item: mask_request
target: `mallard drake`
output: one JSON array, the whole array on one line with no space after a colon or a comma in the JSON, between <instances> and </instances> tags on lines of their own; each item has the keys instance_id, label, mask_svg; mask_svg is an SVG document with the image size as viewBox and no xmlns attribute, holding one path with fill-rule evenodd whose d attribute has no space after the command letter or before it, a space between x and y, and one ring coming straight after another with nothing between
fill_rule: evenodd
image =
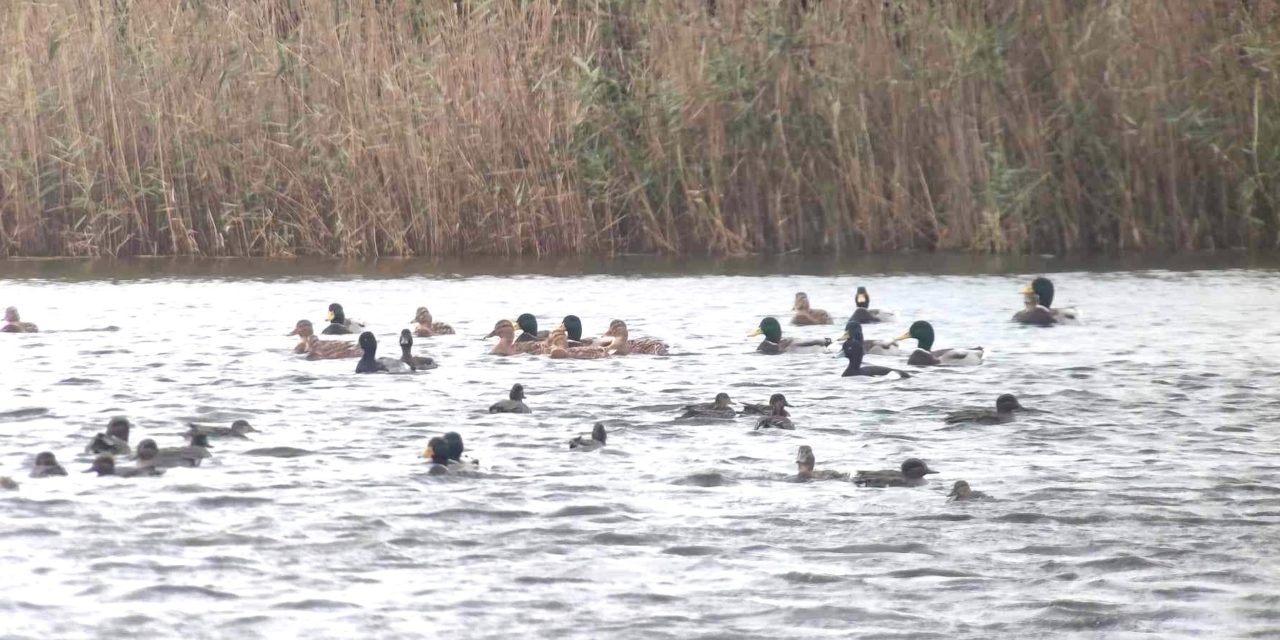
<instances>
[{"instance_id":1,"label":"mallard drake","mask_svg":"<svg viewBox=\"0 0 1280 640\"><path fill-rule=\"evenodd\" d=\"M4 318L4 325L0 328L0 332L21 333L34 333L38 332L38 327L34 323L26 322L22 322L17 307L10 306L5 309Z\"/></svg>"},{"instance_id":2,"label":"mallard drake","mask_svg":"<svg viewBox=\"0 0 1280 640\"><path fill-rule=\"evenodd\" d=\"M96 473L98 477L107 476L129 477L142 476L157 476L163 474L163 469L150 465L132 467L128 466L117 466L111 454L101 454L96 457L85 473Z\"/></svg>"},{"instance_id":3,"label":"mallard drake","mask_svg":"<svg viewBox=\"0 0 1280 640\"><path fill-rule=\"evenodd\" d=\"M610 352L605 347L588 346L569 347L567 333L562 325L551 332L550 336L541 352L554 359L598 359L608 357Z\"/></svg>"},{"instance_id":4,"label":"mallard drake","mask_svg":"<svg viewBox=\"0 0 1280 640\"><path fill-rule=\"evenodd\" d=\"M561 325L564 327L567 335L569 347L586 346L592 346L594 342L593 338L584 338L582 335L583 330L582 323L579 317L575 315L568 315L563 318Z\"/></svg>"},{"instance_id":5,"label":"mallard drake","mask_svg":"<svg viewBox=\"0 0 1280 640\"><path fill-rule=\"evenodd\" d=\"M30 474L31 478L39 478L55 476L66 476L67 472L57 461L55 455L51 452L45 451L37 454Z\"/></svg>"},{"instance_id":6,"label":"mallard drake","mask_svg":"<svg viewBox=\"0 0 1280 640\"><path fill-rule=\"evenodd\" d=\"M548 331L539 331L536 317L532 314L528 313L524 313L519 315L517 319L513 324L521 329L521 333L515 337L515 343L544 341L548 339L549 335Z\"/></svg>"},{"instance_id":7,"label":"mallard drake","mask_svg":"<svg viewBox=\"0 0 1280 640\"><path fill-rule=\"evenodd\" d=\"M1042 276L1034 278L1029 286L1022 289L1022 294L1033 293L1038 296L1038 304L1049 310L1057 323L1067 324L1077 322L1080 316L1080 312L1075 307L1054 308L1055 289L1053 283L1048 278Z\"/></svg>"},{"instance_id":8,"label":"mallard drake","mask_svg":"<svg viewBox=\"0 0 1280 640\"><path fill-rule=\"evenodd\" d=\"M960 480L955 482L951 491L948 495L948 502L953 501L987 500L991 497L982 492L972 490L969 484L965 480Z\"/></svg>"},{"instance_id":9,"label":"mallard drake","mask_svg":"<svg viewBox=\"0 0 1280 640\"><path fill-rule=\"evenodd\" d=\"M925 462L917 458L910 458L902 463L900 470L858 471L854 479L854 483L860 486L873 487L907 487L923 485L927 482L924 476L937 473L929 468Z\"/></svg>"},{"instance_id":10,"label":"mallard drake","mask_svg":"<svg viewBox=\"0 0 1280 640\"><path fill-rule=\"evenodd\" d=\"M85 452L96 454L129 455L131 449L129 442L129 434L131 425L128 419L121 416L111 418L105 432L97 434L86 448Z\"/></svg>"},{"instance_id":11,"label":"mallard drake","mask_svg":"<svg viewBox=\"0 0 1280 640\"><path fill-rule=\"evenodd\" d=\"M1000 424L1014 421L1014 413L1024 409L1015 396L1007 393L999 396L995 402L996 409L967 409L954 412L946 416L945 422L949 424L971 423L984 424Z\"/></svg>"},{"instance_id":12,"label":"mallard drake","mask_svg":"<svg viewBox=\"0 0 1280 640\"><path fill-rule=\"evenodd\" d=\"M248 439L247 433L260 432L256 428L252 427L248 421L241 419L233 422L230 427L213 426L188 423L188 431L183 435L190 441L194 435L203 435L207 438L229 438Z\"/></svg>"},{"instance_id":13,"label":"mallard drake","mask_svg":"<svg viewBox=\"0 0 1280 640\"><path fill-rule=\"evenodd\" d=\"M689 405L683 407L684 413L677 419L732 419L736 417L736 411L732 408L730 397L727 393L721 392L715 396L714 402Z\"/></svg>"},{"instance_id":14,"label":"mallard drake","mask_svg":"<svg viewBox=\"0 0 1280 640\"><path fill-rule=\"evenodd\" d=\"M478 460L470 457L464 457L465 447L461 435L456 432L447 432L443 437L447 447L448 458L450 466L458 466L466 468L478 468L479 464Z\"/></svg>"},{"instance_id":15,"label":"mallard drake","mask_svg":"<svg viewBox=\"0 0 1280 640\"><path fill-rule=\"evenodd\" d=\"M917 321L912 324L907 332L900 336L895 340L916 339L918 346L908 358L907 364L918 366L940 365L955 366L981 365L983 361L984 353L983 347L962 348L932 349L935 337L932 325L926 321Z\"/></svg>"},{"instance_id":16,"label":"mallard drake","mask_svg":"<svg viewBox=\"0 0 1280 640\"><path fill-rule=\"evenodd\" d=\"M424 356L416 356L411 353L413 342L413 335L407 328L401 331L399 342L402 352L400 360L414 371L423 371L437 368L438 366L432 358Z\"/></svg>"},{"instance_id":17,"label":"mallard drake","mask_svg":"<svg viewBox=\"0 0 1280 640\"><path fill-rule=\"evenodd\" d=\"M606 446L607 434L603 423L596 423L593 427L592 432L588 435L579 435L570 440L569 447L572 450L585 451L591 451Z\"/></svg>"},{"instance_id":18,"label":"mallard drake","mask_svg":"<svg viewBox=\"0 0 1280 640\"><path fill-rule=\"evenodd\" d=\"M831 315L825 310L811 308L807 294L803 292L799 292L795 294L793 306L794 315L792 320L792 324L801 326L808 325L819 325L832 323Z\"/></svg>"},{"instance_id":19,"label":"mallard drake","mask_svg":"<svg viewBox=\"0 0 1280 640\"><path fill-rule=\"evenodd\" d=\"M377 340L373 333L366 331L361 334L358 340L359 347L363 350L363 354L355 370L356 374L381 372L392 373L406 373L412 370L407 364L398 359L384 357L380 358L376 357L377 347Z\"/></svg>"},{"instance_id":20,"label":"mallard drake","mask_svg":"<svg viewBox=\"0 0 1280 640\"><path fill-rule=\"evenodd\" d=\"M295 353L306 354L308 360L335 359L358 357L362 354L361 349L354 343L342 340L323 340L316 336L311 321L303 319L297 322L293 331L286 335L299 337L299 342L294 349Z\"/></svg>"},{"instance_id":21,"label":"mallard drake","mask_svg":"<svg viewBox=\"0 0 1280 640\"><path fill-rule=\"evenodd\" d=\"M795 427L786 410L786 406L790 406L780 394L775 394L771 399L771 410L770 415L761 417L757 420L755 430L768 429L794 430Z\"/></svg>"},{"instance_id":22,"label":"mallard drake","mask_svg":"<svg viewBox=\"0 0 1280 640\"><path fill-rule=\"evenodd\" d=\"M895 316L892 312L869 308L870 302L870 297L866 287L858 286L855 297L855 309L850 319L857 321L863 324L883 322L893 320ZM868 353L874 353L869 350Z\"/></svg>"},{"instance_id":23,"label":"mallard drake","mask_svg":"<svg viewBox=\"0 0 1280 640\"><path fill-rule=\"evenodd\" d=\"M534 341L528 341L520 343L515 342L515 324L509 320L500 320L495 324L494 329L484 338L499 337L499 342L490 353L497 355L508 356L520 353L533 353L542 349L542 345Z\"/></svg>"},{"instance_id":24,"label":"mallard drake","mask_svg":"<svg viewBox=\"0 0 1280 640\"><path fill-rule=\"evenodd\" d=\"M432 316L427 307L423 306L417 308L414 319L411 321L415 324L414 333L417 337L430 337L436 335L450 335L455 333L454 329L449 325L441 322L434 322Z\"/></svg>"},{"instance_id":25,"label":"mallard drake","mask_svg":"<svg viewBox=\"0 0 1280 640\"><path fill-rule=\"evenodd\" d=\"M668 355L669 351L668 346L664 341L656 338L646 338L630 339L628 328L624 321L616 319L611 321L609 326L600 344L611 347L615 355L641 354L654 355Z\"/></svg>"},{"instance_id":26,"label":"mallard drake","mask_svg":"<svg viewBox=\"0 0 1280 640\"><path fill-rule=\"evenodd\" d=\"M782 337L782 331L780 323L773 317L765 317L760 322L758 327L749 335L753 337L763 334L765 339L757 346L757 352L773 355L788 352L821 352L832 343L830 338L800 341Z\"/></svg>"},{"instance_id":27,"label":"mallard drake","mask_svg":"<svg viewBox=\"0 0 1280 640\"><path fill-rule=\"evenodd\" d=\"M522 401L525 399L524 388L522 385L517 383L511 389L507 400L500 401L492 405L489 409L489 413L517 413L524 414L531 413L531 409Z\"/></svg>"},{"instance_id":28,"label":"mallard drake","mask_svg":"<svg viewBox=\"0 0 1280 640\"><path fill-rule=\"evenodd\" d=\"M346 317L342 305L337 303L331 303L328 307L328 312L326 319L329 323L321 334L332 335L351 334L360 333L365 330L365 326L360 322Z\"/></svg>"},{"instance_id":29,"label":"mallard drake","mask_svg":"<svg viewBox=\"0 0 1280 640\"><path fill-rule=\"evenodd\" d=\"M182 447L175 447L159 448L155 441L151 439L146 439L139 442L137 448L136 457L138 461L138 468L150 466L162 469L177 467L198 467L204 459L210 458L208 437L203 434L195 434L189 438L190 445Z\"/></svg>"},{"instance_id":30,"label":"mallard drake","mask_svg":"<svg viewBox=\"0 0 1280 640\"><path fill-rule=\"evenodd\" d=\"M1058 323L1058 319L1051 310L1039 304L1039 296L1031 290L1024 290L1024 308L1015 313L1012 320L1021 324L1044 327L1053 325Z\"/></svg>"},{"instance_id":31,"label":"mallard drake","mask_svg":"<svg viewBox=\"0 0 1280 640\"><path fill-rule=\"evenodd\" d=\"M814 479L823 480L848 480L848 474L830 470L815 471L816 459L812 448L807 445L801 445L798 449L796 457L797 471L798 478L804 480Z\"/></svg>"},{"instance_id":32,"label":"mallard drake","mask_svg":"<svg viewBox=\"0 0 1280 640\"><path fill-rule=\"evenodd\" d=\"M421 457L430 461L431 465L428 472L430 475L449 474L449 448L448 444L444 438L437 436L430 439L426 448L423 452Z\"/></svg>"},{"instance_id":33,"label":"mallard drake","mask_svg":"<svg viewBox=\"0 0 1280 640\"><path fill-rule=\"evenodd\" d=\"M742 415L756 415L767 416L771 414L773 406L780 404L784 407L792 407L782 393L776 393L771 395L767 403L762 404L748 403L743 403Z\"/></svg>"},{"instance_id":34,"label":"mallard drake","mask_svg":"<svg viewBox=\"0 0 1280 640\"><path fill-rule=\"evenodd\" d=\"M846 324L845 332L842 336L842 352L849 362L842 376L844 377L859 376L885 376L891 374L896 374L901 378L909 378L910 374L903 371L881 366L869 365L863 365L863 350L866 343L863 337L861 324L851 320Z\"/></svg>"}]
</instances>

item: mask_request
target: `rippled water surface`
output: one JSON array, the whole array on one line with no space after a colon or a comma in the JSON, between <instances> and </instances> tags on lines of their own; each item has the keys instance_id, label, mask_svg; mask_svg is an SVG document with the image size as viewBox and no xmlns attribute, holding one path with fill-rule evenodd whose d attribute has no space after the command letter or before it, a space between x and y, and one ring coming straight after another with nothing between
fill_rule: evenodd
<instances>
[{"instance_id":1,"label":"rippled water surface","mask_svg":"<svg viewBox=\"0 0 1280 640\"><path fill-rule=\"evenodd\" d=\"M1280 390L1280 299L1272 269L1055 273L1059 304L1076 304L1086 313L1082 325L1033 330L1010 324L1026 274L979 275L443 276L270 276L16 277L0 281L0 305L16 304L43 333L0 336L0 473L21 481L21 489L0 494L0 638L188 637L905 638L1079 638L1280 637ZM932 320L941 346L984 345L989 360L978 368L921 370L907 381L844 379L836 354L760 356L747 334L764 314L786 316L796 290L843 319L858 284L870 286L875 306L897 310L899 323L867 327L868 337L892 337L914 319ZM437 358L440 369L410 376L354 376L354 360L309 362L293 354L287 333L299 317L319 321L332 300L372 326L387 352L420 304L459 334L417 341L416 351ZM116 413L135 421L133 437L177 446L184 422L248 419L262 431L252 441L218 442L207 466L144 479L92 478L82 447ZM492 356L482 337L496 321L526 311L549 326L573 312L597 335L614 317L673 344L671 357L632 356L592 362ZM753 432L750 418L719 424L674 423L675 407L723 392L752 403L783 391L794 405L795 432ZM895 468L906 456L923 457L939 472L925 488L879 490L838 481L794 482L794 450L812 445L823 469ZM419 455L429 436L459 430L484 468L476 475L428 476ZM1000 426L949 427L940 419L948 410L989 404L1005 390L1044 412ZM488 415L485 410L516 381L527 386L532 415ZM566 441L602 419L610 428L609 447L587 454L568 451ZM46 449L58 453L71 478L26 479L33 454ZM998 500L948 504L946 492L960 478ZM790 336L837 336L837 327L787 327Z\"/></svg>"}]
</instances>

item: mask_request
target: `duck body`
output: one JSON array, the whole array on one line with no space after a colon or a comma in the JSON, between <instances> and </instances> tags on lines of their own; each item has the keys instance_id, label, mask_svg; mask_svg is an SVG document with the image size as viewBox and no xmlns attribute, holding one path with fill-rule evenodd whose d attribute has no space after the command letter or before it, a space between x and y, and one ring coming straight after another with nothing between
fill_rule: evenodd
<instances>
[{"instance_id":1,"label":"duck body","mask_svg":"<svg viewBox=\"0 0 1280 640\"><path fill-rule=\"evenodd\" d=\"M1024 292L1024 308L1015 313L1012 320L1023 325L1047 327L1058 323L1058 319L1051 310L1039 304L1039 298L1037 294L1029 290Z\"/></svg>"},{"instance_id":2,"label":"duck body","mask_svg":"<svg viewBox=\"0 0 1280 640\"><path fill-rule=\"evenodd\" d=\"M423 306L418 308L412 321L414 328L413 332L416 337L431 337L437 335L450 335L455 333L454 329L448 324L441 322L434 322L431 314L427 307Z\"/></svg>"},{"instance_id":3,"label":"duck body","mask_svg":"<svg viewBox=\"0 0 1280 640\"><path fill-rule=\"evenodd\" d=\"M292 336L299 336L299 342L294 349L294 353L305 354L308 360L338 359L354 357L359 357L362 352L356 344L341 340L323 340L316 336L311 321L303 319L297 322L293 331L287 335Z\"/></svg>"},{"instance_id":4,"label":"duck body","mask_svg":"<svg viewBox=\"0 0 1280 640\"><path fill-rule=\"evenodd\" d=\"M987 425L1001 424L1011 422L1015 419L1015 412L1025 410L1013 394L1003 394L997 398L995 410L987 409L968 409L957 411L947 415L944 421L948 424L956 424L971 423Z\"/></svg>"},{"instance_id":5,"label":"duck body","mask_svg":"<svg viewBox=\"0 0 1280 640\"><path fill-rule=\"evenodd\" d=\"M1080 315L1079 310L1073 307L1054 307L1055 288L1051 280L1041 276L1033 279L1030 285L1021 291L1025 295L1034 293L1039 305L1043 307L1052 318L1054 324L1073 324L1079 321ZM1043 318L1036 318L1043 322ZM1019 317L1015 315L1015 321Z\"/></svg>"},{"instance_id":6,"label":"duck body","mask_svg":"<svg viewBox=\"0 0 1280 640\"><path fill-rule=\"evenodd\" d=\"M911 458L903 462L899 470L858 471L854 478L854 483L859 486L883 488L884 487L911 487L918 486L928 483L924 476L938 472L930 469L921 459Z\"/></svg>"},{"instance_id":7,"label":"duck body","mask_svg":"<svg viewBox=\"0 0 1280 640\"><path fill-rule=\"evenodd\" d=\"M586 346L569 347L567 333L563 325L552 331L542 351L552 359L600 359L610 356L609 351L606 347Z\"/></svg>"},{"instance_id":8,"label":"duck body","mask_svg":"<svg viewBox=\"0 0 1280 640\"><path fill-rule=\"evenodd\" d=\"M794 430L795 426L788 413L784 410L780 413L776 413L773 415L760 417L756 423L755 430L771 429L790 430Z\"/></svg>"},{"instance_id":9,"label":"duck body","mask_svg":"<svg viewBox=\"0 0 1280 640\"><path fill-rule=\"evenodd\" d=\"M615 355L641 354L648 355L669 355L668 345L662 340L655 338L645 338L631 339L626 323L620 319L611 320L610 326L599 343L608 348L612 348Z\"/></svg>"},{"instance_id":10,"label":"duck body","mask_svg":"<svg viewBox=\"0 0 1280 640\"><path fill-rule=\"evenodd\" d=\"M65 468L60 465L53 453L45 451L37 454L31 471L28 477L35 478L39 478L61 476L68 476Z\"/></svg>"},{"instance_id":11,"label":"duck body","mask_svg":"<svg viewBox=\"0 0 1280 640\"><path fill-rule=\"evenodd\" d=\"M908 357L907 364L915 366L974 366L982 364L984 356L984 351L983 347L932 349L935 337L932 325L926 321L917 321L912 324L907 332L897 338L898 341L910 338L917 340L918 346Z\"/></svg>"},{"instance_id":12,"label":"duck body","mask_svg":"<svg viewBox=\"0 0 1280 640\"><path fill-rule=\"evenodd\" d=\"M225 438L248 439L247 433L260 432L244 420L235 420L230 427L203 425L188 423L189 430L184 434L188 439L201 434L207 438Z\"/></svg>"},{"instance_id":13,"label":"duck body","mask_svg":"<svg viewBox=\"0 0 1280 640\"><path fill-rule=\"evenodd\" d=\"M891 321L895 318L895 313L878 309L873 309L869 307L871 299L867 290L865 287L859 286L855 296L855 309L849 320L856 321L862 324L870 324Z\"/></svg>"},{"instance_id":14,"label":"duck body","mask_svg":"<svg viewBox=\"0 0 1280 640\"><path fill-rule=\"evenodd\" d=\"M208 440L206 435L195 435L190 438L191 445L182 447L175 447L159 448L153 439L146 439L138 443L136 456L138 468L153 467L159 469L163 469L179 467L198 467L204 459L212 457L208 450Z\"/></svg>"},{"instance_id":15,"label":"duck body","mask_svg":"<svg viewBox=\"0 0 1280 640\"><path fill-rule=\"evenodd\" d=\"M524 313L519 315L514 325L520 329L520 333L515 338L515 343L536 342L541 342L545 341L549 338L550 332L544 330L539 332L536 317L529 313Z\"/></svg>"},{"instance_id":16,"label":"duck body","mask_svg":"<svg viewBox=\"0 0 1280 640\"><path fill-rule=\"evenodd\" d=\"M124 417L117 416L110 420L105 432L96 434L84 452L92 454L127 455L132 451L129 442L130 422Z\"/></svg>"},{"instance_id":17,"label":"duck body","mask_svg":"<svg viewBox=\"0 0 1280 640\"><path fill-rule=\"evenodd\" d=\"M0 328L0 332L11 333L37 333L39 330L36 324L28 322L21 321L19 311L15 306L6 307L4 318L4 324Z\"/></svg>"},{"instance_id":18,"label":"duck body","mask_svg":"<svg viewBox=\"0 0 1280 640\"><path fill-rule=\"evenodd\" d=\"M682 420L693 419L704 419L731 420L737 417L737 412L732 408L729 394L721 392L716 395L714 402L686 405L683 409L683 414L677 418Z\"/></svg>"},{"instance_id":19,"label":"duck body","mask_svg":"<svg viewBox=\"0 0 1280 640\"><path fill-rule=\"evenodd\" d=\"M593 451L606 445L607 437L607 433L602 423L595 423L591 434L577 436L570 440L569 445L569 450L582 451Z\"/></svg>"},{"instance_id":20,"label":"duck body","mask_svg":"<svg viewBox=\"0 0 1280 640\"><path fill-rule=\"evenodd\" d=\"M799 326L832 324L832 320L831 316L827 311L819 309L815 309L811 307L807 294L800 292L796 294L793 306L793 313L792 324Z\"/></svg>"},{"instance_id":21,"label":"duck body","mask_svg":"<svg viewBox=\"0 0 1280 640\"><path fill-rule=\"evenodd\" d=\"M861 376L866 377L880 377L894 374L901 378L909 378L910 374L903 371L887 367L861 364L864 356L863 351L865 343L860 323L851 320L846 324L841 351L848 361L847 367L842 374L843 377Z\"/></svg>"},{"instance_id":22,"label":"duck body","mask_svg":"<svg viewBox=\"0 0 1280 640\"><path fill-rule=\"evenodd\" d=\"M832 470L815 470L816 460L814 453L811 447L807 445L801 445L798 450L796 459L797 469L797 479L802 481L815 480L848 480L849 474L843 473Z\"/></svg>"},{"instance_id":23,"label":"duck body","mask_svg":"<svg viewBox=\"0 0 1280 640\"><path fill-rule=\"evenodd\" d=\"M422 356L412 355L413 337L409 329L403 329L399 339L399 344L402 351L400 361L406 365L413 371L423 371L438 368L433 358Z\"/></svg>"},{"instance_id":24,"label":"duck body","mask_svg":"<svg viewBox=\"0 0 1280 640\"><path fill-rule=\"evenodd\" d=\"M792 407L782 393L776 393L771 395L770 399L764 404L743 403L742 415L754 415L767 416L772 414L775 406Z\"/></svg>"},{"instance_id":25,"label":"duck body","mask_svg":"<svg viewBox=\"0 0 1280 640\"><path fill-rule=\"evenodd\" d=\"M361 333L358 343L363 352L362 356L355 370L356 374L381 372L390 373L406 373L412 371L409 365L398 359L392 358L380 358L376 356L377 348L377 339L370 331Z\"/></svg>"},{"instance_id":26,"label":"duck body","mask_svg":"<svg viewBox=\"0 0 1280 640\"><path fill-rule=\"evenodd\" d=\"M765 317L750 335L753 336L764 335L764 339L757 347L756 351L763 354L774 355L785 353L824 352L832 342L830 338L800 341L782 337L781 325L774 317Z\"/></svg>"},{"instance_id":27,"label":"duck body","mask_svg":"<svg viewBox=\"0 0 1280 640\"><path fill-rule=\"evenodd\" d=\"M563 318L561 325L565 330L567 338L567 346L571 347L588 346L593 346L595 342L593 338L583 336L583 326L580 318L575 315L568 315Z\"/></svg>"},{"instance_id":28,"label":"duck body","mask_svg":"<svg viewBox=\"0 0 1280 640\"><path fill-rule=\"evenodd\" d=\"M978 501L992 499L989 495L979 491L972 490L969 484L963 480L959 480L954 484L952 489L948 496L948 502L955 501Z\"/></svg>"},{"instance_id":29,"label":"duck body","mask_svg":"<svg viewBox=\"0 0 1280 640\"><path fill-rule=\"evenodd\" d=\"M509 394L509 398L498 402L490 406L489 413L513 413L526 414L531 413L531 409L524 403L525 396L522 384L514 384Z\"/></svg>"},{"instance_id":30,"label":"duck body","mask_svg":"<svg viewBox=\"0 0 1280 640\"><path fill-rule=\"evenodd\" d=\"M109 454L101 454L96 457L86 473L94 473L99 477L105 476L132 477L158 476L163 474L163 469L150 465L128 466L117 466L113 457Z\"/></svg>"},{"instance_id":31,"label":"duck body","mask_svg":"<svg viewBox=\"0 0 1280 640\"><path fill-rule=\"evenodd\" d=\"M478 460L465 456L464 452L465 448L461 435L456 432L448 432L443 437L446 446L447 454L447 464L451 469L464 470L476 470L480 467Z\"/></svg>"},{"instance_id":32,"label":"duck body","mask_svg":"<svg viewBox=\"0 0 1280 640\"><path fill-rule=\"evenodd\" d=\"M365 327L363 323L347 317L341 304L333 303L328 306L327 322L329 323L321 333L327 335L359 334L365 331Z\"/></svg>"}]
</instances>

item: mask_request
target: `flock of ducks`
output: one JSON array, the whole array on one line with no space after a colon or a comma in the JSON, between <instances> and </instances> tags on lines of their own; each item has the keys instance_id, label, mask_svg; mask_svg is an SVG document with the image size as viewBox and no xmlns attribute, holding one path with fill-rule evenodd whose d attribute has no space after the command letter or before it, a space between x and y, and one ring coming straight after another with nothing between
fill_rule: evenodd
<instances>
[{"instance_id":1,"label":"flock of ducks","mask_svg":"<svg viewBox=\"0 0 1280 640\"><path fill-rule=\"evenodd\" d=\"M433 358L412 354L414 339L455 333L450 325L435 321L427 307L418 307L409 328L399 333L400 358L377 357L377 337L362 323L347 316L341 304L329 304L325 327L317 334L311 320L298 320L288 336L299 338L294 351L309 360L358 358L355 373L413 373L437 368ZM632 338L625 321L614 319L600 337L584 337L580 318L568 314L555 329L540 331L535 315L523 313L514 320L499 320L485 339L498 338L490 353L500 356L539 355L555 359L596 359L633 355L668 355L667 342L653 337ZM210 439L246 438L257 430L241 419L226 427L191 424L185 434L186 446L160 448L154 439L142 439L135 448L130 445L131 424L126 417L115 417L86 446L85 453L95 456L85 473L126 477L161 475L169 467L197 467L210 456ZM910 373L892 367L862 364L865 355L902 357L899 341L915 340L917 345L904 360L911 367L982 365L982 347L934 349L935 331L929 321L914 321L903 334L890 340L866 339L862 325L893 322L894 313L871 308L868 289L858 286L853 311L840 338L841 351L848 361L842 376L885 376L910 377ZM938 473L917 457L905 460L898 469L846 473L816 469L816 457L811 446L800 446L795 460L798 480L839 479L870 487L908 487L926 484L926 476ZM727 393L718 393L712 402L684 406L676 420L732 420L744 415L756 416L755 429L796 429L787 408L793 408L782 393L774 393L765 404L744 403L738 411ZM1080 314L1075 308L1053 308L1054 286L1047 278L1037 277L1022 291L1024 306L1011 320L1025 325L1047 326L1078 321ZM465 447L460 433L451 432L430 439L422 457L430 461L431 475L478 468L478 461L464 456ZM826 351L833 341L829 338L802 340L783 337L781 323L773 316L763 318L750 336L764 336L756 351L763 354ZM1016 412L1027 411L1011 393L998 396L994 408L965 409L945 416L947 424L999 424L1012 421ZM833 324L831 313L813 308L806 293L795 294L791 324L798 326ZM489 413L529 414L523 384L514 384L506 398L489 406ZM29 477L36 478L68 475L52 451L37 453ZM596 423L590 433L574 437L568 444L571 450L589 451L605 447L608 435L603 423ZM7 307L1 333L37 333L37 325L22 321L16 307ZM955 482L948 500L986 499L962 480ZM0 476L0 489L17 489L17 482ZM357 342L319 337L358 334ZM116 465L116 457L131 457L132 465Z\"/></svg>"}]
</instances>

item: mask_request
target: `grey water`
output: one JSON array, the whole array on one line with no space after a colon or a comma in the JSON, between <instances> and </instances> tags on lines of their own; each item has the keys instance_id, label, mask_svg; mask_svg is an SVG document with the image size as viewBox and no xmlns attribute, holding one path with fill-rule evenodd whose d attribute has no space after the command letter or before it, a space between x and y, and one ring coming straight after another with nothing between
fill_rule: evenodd
<instances>
[{"instance_id":1,"label":"grey water","mask_svg":"<svg viewBox=\"0 0 1280 640\"><path fill-rule=\"evenodd\" d=\"M0 334L0 472L22 483L0 497L0 638L204 637L731 638L1280 638L1280 389L1280 303L1275 262L1239 256L1114 263L923 257L863 261L453 263L385 262L374 265L269 261L0 262L0 306L17 305L40 334ZM910 380L842 379L839 352L760 356L748 334L766 314L783 318L786 336L837 338L841 326L794 327L786 323L795 291L842 320L860 284L898 320L865 327L868 337L893 338L917 318L933 322L939 347L982 345L988 357L979 367L915 369ZM378 334L384 355L395 355L395 337L423 304L458 334L418 339L414 351L436 358L440 368L419 374L355 376L355 360L306 361L286 335L300 317L319 322L334 300ZM210 462L155 478L96 478L82 449L114 414L134 421L133 443L148 436L175 447L187 421L222 424L244 417L262 431L246 441L216 441ZM672 344L672 355L570 361L489 355L494 321L533 312L547 329L572 312L597 336L614 317ZM710 400L720 390L745 403L785 392L797 430L756 433L752 420L694 424L675 421L679 405ZM939 473L919 488L865 489L844 481L794 481L797 446L813 446L820 470L894 469L905 457L923 457ZM1081 324L1040 329L1011 324L1025 282L1051 270L1059 305L1082 309ZM482 467L477 473L430 476L420 455L430 436L458 430ZM947 426L942 416L957 408L990 405L1002 391L1041 411L995 426ZM525 384L531 415L490 415L485 410L516 382ZM27 479L31 458L53 450L71 473L67 478ZM607 448L572 453L566 443L599 420L611 431ZM995 500L947 503L947 490L962 478ZM904 368L905 355L867 360Z\"/></svg>"}]
</instances>

